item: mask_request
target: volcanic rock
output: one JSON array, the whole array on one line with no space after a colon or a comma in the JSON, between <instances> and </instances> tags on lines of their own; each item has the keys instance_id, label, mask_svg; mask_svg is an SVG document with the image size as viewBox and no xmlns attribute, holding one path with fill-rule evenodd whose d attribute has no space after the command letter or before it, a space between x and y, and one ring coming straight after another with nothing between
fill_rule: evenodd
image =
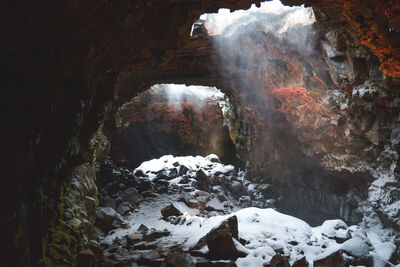
<instances>
[{"instance_id":1,"label":"volcanic rock","mask_svg":"<svg viewBox=\"0 0 400 267\"><path fill-rule=\"evenodd\" d=\"M175 205L171 203L170 205L166 207L161 210L161 213L164 219L166 219L171 216L179 216L183 214L179 209L174 206Z\"/></svg>"},{"instance_id":2,"label":"volcanic rock","mask_svg":"<svg viewBox=\"0 0 400 267\"><path fill-rule=\"evenodd\" d=\"M176 248L169 251L165 261L168 265L168 266L181 267L194 267L196 266L194 258L187 253L185 252L181 249Z\"/></svg>"},{"instance_id":3,"label":"volcanic rock","mask_svg":"<svg viewBox=\"0 0 400 267\"><path fill-rule=\"evenodd\" d=\"M287 259L280 254L275 254L272 258L270 262L270 266L273 267L290 267L290 265Z\"/></svg>"},{"instance_id":4,"label":"volcanic rock","mask_svg":"<svg viewBox=\"0 0 400 267\"><path fill-rule=\"evenodd\" d=\"M222 222L221 224L214 228L206 235L205 240L209 249L209 257L212 259L231 259L235 260L240 256L244 256L237 249L233 240L233 238L238 239L237 216L232 216Z\"/></svg>"}]
</instances>

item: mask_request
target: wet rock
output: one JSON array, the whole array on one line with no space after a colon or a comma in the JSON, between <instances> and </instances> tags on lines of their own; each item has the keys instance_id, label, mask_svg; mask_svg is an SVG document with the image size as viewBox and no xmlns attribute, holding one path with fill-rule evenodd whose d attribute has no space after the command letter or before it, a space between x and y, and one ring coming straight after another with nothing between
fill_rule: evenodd
<instances>
[{"instance_id":1,"label":"wet rock","mask_svg":"<svg viewBox=\"0 0 400 267\"><path fill-rule=\"evenodd\" d=\"M234 260L243 255L236 247L233 238L238 239L238 232L237 217L233 216L225 220L221 224L214 228L206 235L205 240L209 249L209 259L230 259Z\"/></svg>"},{"instance_id":2,"label":"wet rock","mask_svg":"<svg viewBox=\"0 0 400 267\"><path fill-rule=\"evenodd\" d=\"M272 258L270 262L270 266L273 267L290 267L290 265L288 261L285 257L280 254L275 254Z\"/></svg>"},{"instance_id":3,"label":"wet rock","mask_svg":"<svg viewBox=\"0 0 400 267\"><path fill-rule=\"evenodd\" d=\"M180 210L175 207L174 204L171 203L170 205L166 207L161 210L161 213L164 219L168 218L170 216L179 216L183 214Z\"/></svg>"},{"instance_id":4,"label":"wet rock","mask_svg":"<svg viewBox=\"0 0 400 267\"><path fill-rule=\"evenodd\" d=\"M168 266L181 267L194 267L196 266L194 258L187 253L182 250L183 249L176 248L169 251L165 261L168 265Z\"/></svg>"}]
</instances>

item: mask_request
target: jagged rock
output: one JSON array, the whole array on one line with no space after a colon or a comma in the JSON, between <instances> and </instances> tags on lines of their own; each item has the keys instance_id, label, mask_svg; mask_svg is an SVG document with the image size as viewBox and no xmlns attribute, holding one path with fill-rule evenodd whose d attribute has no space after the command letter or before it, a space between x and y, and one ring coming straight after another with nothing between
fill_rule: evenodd
<instances>
[{"instance_id":1,"label":"jagged rock","mask_svg":"<svg viewBox=\"0 0 400 267\"><path fill-rule=\"evenodd\" d=\"M170 205L166 207L161 210L161 213L164 219L168 218L170 216L179 216L183 214L180 210L175 207L174 204L171 203Z\"/></svg>"},{"instance_id":2,"label":"jagged rock","mask_svg":"<svg viewBox=\"0 0 400 267\"><path fill-rule=\"evenodd\" d=\"M243 256L243 254L239 252L232 238L238 239L237 216L232 216L222 222L221 224L214 228L206 235L205 240L207 245L209 249L209 257L212 259L237 259L239 256Z\"/></svg>"},{"instance_id":3,"label":"jagged rock","mask_svg":"<svg viewBox=\"0 0 400 267\"><path fill-rule=\"evenodd\" d=\"M194 258L191 256L186 252L185 252L181 249L176 248L169 251L165 261L168 265L175 267L194 267L196 266Z\"/></svg>"},{"instance_id":4,"label":"jagged rock","mask_svg":"<svg viewBox=\"0 0 400 267\"><path fill-rule=\"evenodd\" d=\"M288 261L285 257L280 254L275 254L272 258L270 262L270 267L290 267L290 265Z\"/></svg>"}]
</instances>

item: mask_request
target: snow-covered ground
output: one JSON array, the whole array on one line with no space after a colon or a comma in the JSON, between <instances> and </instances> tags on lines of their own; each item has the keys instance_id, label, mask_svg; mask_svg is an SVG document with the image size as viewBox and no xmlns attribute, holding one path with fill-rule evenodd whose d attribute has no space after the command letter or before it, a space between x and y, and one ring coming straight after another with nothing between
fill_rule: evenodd
<instances>
[{"instance_id":1,"label":"snow-covered ground","mask_svg":"<svg viewBox=\"0 0 400 267\"><path fill-rule=\"evenodd\" d=\"M242 208L232 199L228 197L226 201L232 203L229 215L225 212L215 213L215 216L203 216L201 210L196 208L190 208L182 202L178 201L181 192L172 190L168 193L149 198L141 202L136 210L125 218L130 221L131 229L115 229L102 242L111 244L116 237L120 239L129 234L135 233L142 224L158 230L167 229L171 234L158 239L157 243L162 246L180 245L184 250L188 250L197 244L199 240L228 217L236 215L238 220L239 238L246 240L244 248L248 253L247 257L236 259L237 266L262 266L269 263L271 259L278 251L288 258L291 264L305 256L311 267L315 260L322 259L336 251L340 250L355 257L364 257L373 256L374 266L394 266L387 262L396 248L394 244L389 242L384 242L379 235L358 226L347 226L342 220L327 220L321 226L313 227L299 219L276 211L270 208L258 208L254 207ZM181 165L187 167L187 175L191 180L200 169L210 177L222 174L234 173L234 166L221 164L217 156L213 155L206 157L174 157L169 155L142 163L134 172L140 171L150 180L154 181L161 172L167 176ZM172 203L183 213L180 223L174 224L162 218L160 210ZM178 177L169 180L169 186L174 189L179 188L182 177ZM247 180L247 188L255 188ZM225 202L220 202L221 207L226 207ZM193 189L193 194L201 190ZM211 201L218 201L215 197Z\"/></svg>"}]
</instances>

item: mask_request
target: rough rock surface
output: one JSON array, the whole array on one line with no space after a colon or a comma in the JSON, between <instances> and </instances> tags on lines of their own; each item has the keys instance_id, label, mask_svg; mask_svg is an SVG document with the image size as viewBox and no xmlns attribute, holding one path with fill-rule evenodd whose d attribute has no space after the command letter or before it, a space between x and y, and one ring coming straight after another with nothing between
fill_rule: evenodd
<instances>
[{"instance_id":1,"label":"rough rock surface","mask_svg":"<svg viewBox=\"0 0 400 267\"><path fill-rule=\"evenodd\" d=\"M75 225L80 225L74 218L68 219L64 201L71 188L72 173L75 169L96 159L92 153L90 140L103 121L107 132L114 128L107 114L153 84L163 82L200 83L204 85L217 85L229 95L239 98L232 77L221 76L215 63L222 60L209 41L189 39L191 25L203 12L215 12L221 7L235 9L248 8L253 1L155 1L137 2L130 1L97 1L47 2L24 1L20 3L6 2L0 17L3 41L0 46L4 89L1 97L6 100L3 106L7 128L2 157L3 190L1 194L5 203L1 250L6 256L6 264L12 266L27 264L36 265L43 256L43 264L54 265L64 258L70 259L79 251L85 235L71 228L69 220ZM321 165L335 174L350 173L349 181L355 173L378 169L384 171L383 166L397 162L398 140L398 80L392 77L399 76L399 4L395 1L372 1L328 0L320 1L284 0L289 4L305 4L313 7L326 39L322 67L314 70L325 70L328 78L337 82L338 91L327 91L328 95L338 96L344 100L335 103L341 107L331 121L341 128L337 132L346 136L345 142L337 144L340 151L330 157L324 152L325 142L336 138L317 139L317 143L303 142L301 137L311 137L305 127L289 127L294 106L289 106L275 135L283 138L267 138L269 144L275 144L268 152L284 151L281 145L287 141L300 155L326 156ZM398 193L398 169L394 167L388 180L376 174L364 211L373 215L387 226L398 226L398 198L392 196ZM239 108L236 132L235 144L245 152L255 132L267 132L252 126L257 120L250 105ZM340 194L334 207L351 216L354 210L351 203L360 203L359 193L347 198ZM290 76L314 78L323 76L312 74L313 70L302 72L289 56L288 64L279 64L282 70L292 70ZM335 62L349 70L349 77L341 77L335 68ZM54 247L61 238L71 244L70 249ZM365 167L379 157L380 166L373 165ZM295 185L292 192L305 191L301 186ZM387 77L374 70L380 65ZM367 78L383 76L382 82ZM389 146L389 158L384 152L385 146ZM344 33L344 41L334 39ZM282 157L279 153L268 153L272 159L274 155ZM335 132L328 127L327 136ZM321 92L316 101L324 100ZM349 99L355 103L346 108ZM298 136L293 136L293 129L297 129ZM313 194L309 199L320 201ZM304 169L295 164L292 169ZM361 156L355 156L357 151L362 151ZM264 55L262 49L255 55ZM260 70L260 77L266 73ZM301 84L302 88L312 89Z\"/></svg>"}]
</instances>

